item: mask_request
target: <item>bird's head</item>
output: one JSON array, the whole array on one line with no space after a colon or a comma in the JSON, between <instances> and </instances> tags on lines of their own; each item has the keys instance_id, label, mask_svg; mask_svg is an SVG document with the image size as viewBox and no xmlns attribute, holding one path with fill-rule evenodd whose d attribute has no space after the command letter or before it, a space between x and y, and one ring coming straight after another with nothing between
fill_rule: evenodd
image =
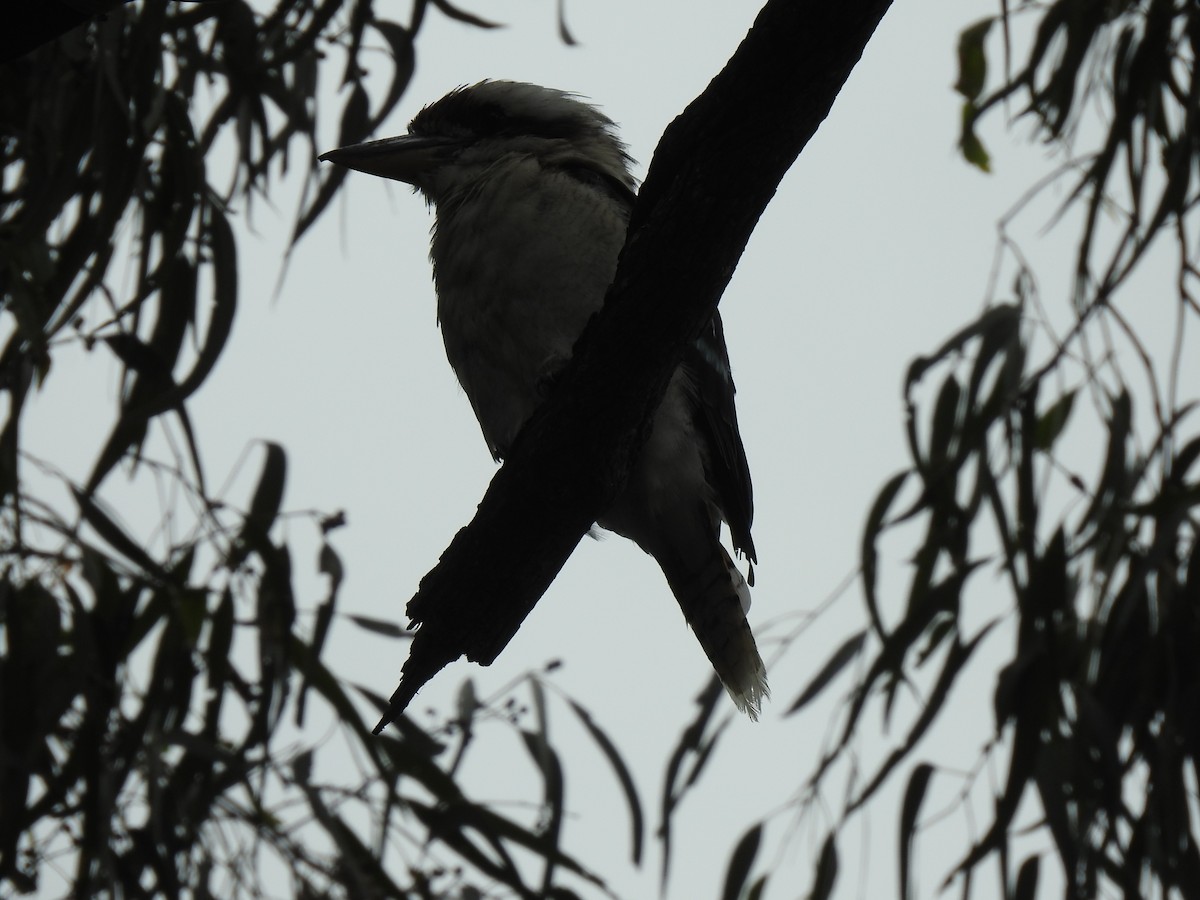
<instances>
[{"instance_id":1,"label":"bird's head","mask_svg":"<svg viewBox=\"0 0 1200 900\"><path fill-rule=\"evenodd\" d=\"M615 132L615 124L598 110L569 93L532 84L507 81L486 81L457 89L421 110L411 123L405 135L343 147L324 154L319 158L359 171L413 184L433 203L441 202L485 175L491 167L510 157L535 157L543 166L585 168L632 191L637 184L628 170L630 158Z\"/></svg>"}]
</instances>

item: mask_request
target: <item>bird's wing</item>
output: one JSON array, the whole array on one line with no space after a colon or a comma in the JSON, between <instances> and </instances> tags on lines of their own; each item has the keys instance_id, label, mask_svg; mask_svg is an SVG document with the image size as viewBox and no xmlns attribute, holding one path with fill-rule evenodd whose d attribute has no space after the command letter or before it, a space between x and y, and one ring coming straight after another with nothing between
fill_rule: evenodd
<instances>
[{"instance_id":1,"label":"bird's wing","mask_svg":"<svg viewBox=\"0 0 1200 900\"><path fill-rule=\"evenodd\" d=\"M734 398L735 391L720 314L714 311L713 319L693 344L685 349L681 363L693 388L694 418L697 428L709 447L709 479L731 532L735 549L755 563L756 555L751 535L753 512L752 487L748 463L738 427ZM567 174L605 194L625 208L627 216L637 198L630 186L582 161L558 166Z\"/></svg>"},{"instance_id":2,"label":"bird's wing","mask_svg":"<svg viewBox=\"0 0 1200 900\"><path fill-rule=\"evenodd\" d=\"M735 390L720 315L716 311L711 322L692 345L685 349L681 363L694 390L695 421L698 432L705 438L708 448L708 476L729 527L735 549L754 563L757 559L750 531L753 517L753 495L748 463L738 427L734 398Z\"/></svg>"}]
</instances>

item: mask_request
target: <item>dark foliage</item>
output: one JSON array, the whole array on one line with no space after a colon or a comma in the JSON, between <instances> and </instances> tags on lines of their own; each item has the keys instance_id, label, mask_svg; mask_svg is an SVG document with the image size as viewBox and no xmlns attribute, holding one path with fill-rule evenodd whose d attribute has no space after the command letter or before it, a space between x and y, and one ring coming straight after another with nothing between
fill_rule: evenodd
<instances>
[{"instance_id":1,"label":"dark foliage","mask_svg":"<svg viewBox=\"0 0 1200 900\"><path fill-rule=\"evenodd\" d=\"M1013 273L1011 290L996 290L984 313L910 367L904 385L909 465L883 485L864 525L860 574L869 628L851 636L825 662L788 712L800 711L850 669L856 672L831 749L796 794L806 810L841 770L849 782L833 834L908 771L901 809L898 897L916 896L913 875L920 832L956 807L964 816L971 839L940 887L969 895L1033 898L1052 858L1067 897L1200 896L1200 871L1195 786L1200 763L1200 661L1200 560L1196 552L1200 499L1200 370L1185 348L1185 332L1200 325L1197 225L1200 92L1193 65L1200 54L1200 5L1165 0L1113 3L1060 0L1047 4L1019 4L962 32L957 90L965 97L961 149L966 160L986 170L992 163L975 130L984 117L1009 105L1070 160L1041 189L1067 183L1061 217L1070 209L1081 223L1065 332L1056 332L1021 249L1002 226L1000 253ZM950 697L982 644L1003 631L1016 634L1007 663L993 671L994 734L975 763L935 764L925 734L952 715ZM1157 356L1148 349L1129 316L1143 298L1125 287L1156 244L1170 246L1177 264L1174 347ZM871 769L859 757L859 743L877 720L900 732ZM894 546L907 546L908 591L892 598L880 578ZM1014 37L1024 16L1035 19L1025 63L1013 69ZM994 773L989 810L970 809L969 794L984 771ZM1099 471L1079 471L1080 435L1093 434ZM1039 830L1047 837L1048 852L1028 854L1014 843ZM988 61L1003 55L1000 85L989 91ZM951 782L935 812L922 811L939 782ZM818 869L836 871L836 852L828 841ZM1094 146L1080 153L1080 134L1100 131ZM1079 128L1097 108L1103 128ZM1031 822L1026 807L1031 799L1041 813ZM738 846L730 870L746 853Z\"/></svg>"},{"instance_id":2,"label":"dark foliage","mask_svg":"<svg viewBox=\"0 0 1200 900\"><path fill-rule=\"evenodd\" d=\"M267 441L260 477L244 508L209 491L203 462L204 436L193 431L186 407L225 349L239 301L234 211L246 214L298 166L305 185L292 235L294 243L327 207L345 172L317 166L317 88L337 70L341 144L364 140L393 109L414 69L413 39L428 5L417 0L408 26L379 17L370 0L290 0L274 6L221 2L128 4L0 67L0 168L0 282L4 343L0 359L6 414L0 438L0 894L40 890L75 896L253 896L285 879L293 896L414 897L466 896L475 888L523 897L571 895L568 886L600 883L559 848L559 830L516 821L466 797L453 776L474 735L514 728L527 745L543 795L532 802L547 822L561 823L564 805L563 768L547 736L548 706L536 679L424 729L405 717L388 737L370 737L362 711L377 715L385 704L373 693L341 683L320 658L337 606L342 567L330 536L345 517L302 514L322 538L316 567L328 577L328 593L313 607L295 592L290 543L281 537L287 457L283 448ZM121 365L121 400L86 478L75 484L23 446L20 423L66 347L110 354ZM149 537L127 522L144 517L110 476L119 467L158 486L162 505ZM636 824L642 817L629 772L604 732L577 704L569 704L613 768ZM343 620L394 640L411 637L391 623L350 615ZM489 24L443 0L431 6L468 24ZM302 726L308 716L326 725L318 744ZM533 692L535 715L515 700L517 690ZM66 504L48 498L47 481L65 489Z\"/></svg>"}]
</instances>

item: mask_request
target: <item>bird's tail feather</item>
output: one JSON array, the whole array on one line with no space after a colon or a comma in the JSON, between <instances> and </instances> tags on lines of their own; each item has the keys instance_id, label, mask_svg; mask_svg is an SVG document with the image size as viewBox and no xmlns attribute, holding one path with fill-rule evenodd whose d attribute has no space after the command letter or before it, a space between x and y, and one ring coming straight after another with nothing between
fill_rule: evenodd
<instances>
[{"instance_id":1,"label":"bird's tail feather","mask_svg":"<svg viewBox=\"0 0 1200 900\"><path fill-rule=\"evenodd\" d=\"M713 552L706 553L704 566L685 575L664 568L664 572L688 622L736 706L753 720L757 720L763 700L770 696L765 669L745 614L749 607L749 592L746 582L723 547L714 540Z\"/></svg>"}]
</instances>

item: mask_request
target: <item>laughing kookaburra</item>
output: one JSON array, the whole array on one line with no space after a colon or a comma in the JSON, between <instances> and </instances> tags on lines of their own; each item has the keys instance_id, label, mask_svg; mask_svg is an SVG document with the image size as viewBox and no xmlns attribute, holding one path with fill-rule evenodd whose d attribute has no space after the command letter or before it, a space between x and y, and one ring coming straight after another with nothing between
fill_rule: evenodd
<instances>
[{"instance_id":1,"label":"laughing kookaburra","mask_svg":"<svg viewBox=\"0 0 1200 900\"><path fill-rule=\"evenodd\" d=\"M494 458L503 458L565 364L588 319L600 309L613 277L635 197L636 182L629 171L630 160L609 119L571 94L524 83L489 81L452 91L413 118L406 135L337 149L320 159L415 186L436 211L431 250L438 314L447 356L471 404ZM728 525L734 548L753 562L751 481L735 413L733 385L720 317L716 316L684 355L671 380L626 484L599 524L636 542L659 563L687 620L738 708L755 718L768 692L764 668L745 615L750 600L747 584L718 539L722 520Z\"/></svg>"}]
</instances>

